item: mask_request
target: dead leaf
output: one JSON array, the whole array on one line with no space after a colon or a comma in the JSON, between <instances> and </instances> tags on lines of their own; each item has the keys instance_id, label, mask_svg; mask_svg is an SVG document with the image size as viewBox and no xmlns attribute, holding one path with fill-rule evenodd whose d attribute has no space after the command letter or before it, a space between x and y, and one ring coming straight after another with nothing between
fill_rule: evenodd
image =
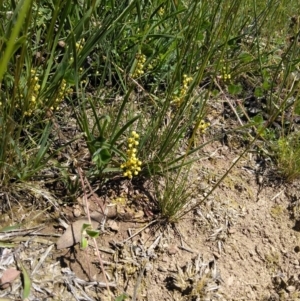
<instances>
[{"instance_id":1,"label":"dead leaf","mask_svg":"<svg viewBox=\"0 0 300 301\"><path fill-rule=\"evenodd\" d=\"M76 221L69 226L64 233L57 241L57 249L62 249L70 247L81 241L81 232L83 224L89 224L89 222L88 218L83 218ZM92 226L95 230L99 226L99 222L95 221L96 220L91 220Z\"/></svg>"},{"instance_id":2,"label":"dead leaf","mask_svg":"<svg viewBox=\"0 0 300 301\"><path fill-rule=\"evenodd\" d=\"M0 287L1 289L5 289L9 287L14 280L20 275L20 271L19 271L14 268L10 268L4 271L2 276L0 280Z\"/></svg>"}]
</instances>

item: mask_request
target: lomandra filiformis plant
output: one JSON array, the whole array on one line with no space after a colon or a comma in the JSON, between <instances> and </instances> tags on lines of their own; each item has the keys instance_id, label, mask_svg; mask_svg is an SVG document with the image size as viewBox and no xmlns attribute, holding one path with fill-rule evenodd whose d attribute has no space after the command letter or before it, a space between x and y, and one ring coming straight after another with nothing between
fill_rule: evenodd
<instances>
[{"instance_id":1,"label":"lomandra filiformis plant","mask_svg":"<svg viewBox=\"0 0 300 301\"><path fill-rule=\"evenodd\" d=\"M128 138L128 147L126 152L127 154L127 160L125 163L121 164L121 167L124 171L124 176L129 178L130 180L135 175L136 177L141 170L141 167L142 163L136 156L137 151L136 147L139 143L138 138L139 140L139 135L134 131L132 131L131 135L132 136Z\"/></svg>"}]
</instances>

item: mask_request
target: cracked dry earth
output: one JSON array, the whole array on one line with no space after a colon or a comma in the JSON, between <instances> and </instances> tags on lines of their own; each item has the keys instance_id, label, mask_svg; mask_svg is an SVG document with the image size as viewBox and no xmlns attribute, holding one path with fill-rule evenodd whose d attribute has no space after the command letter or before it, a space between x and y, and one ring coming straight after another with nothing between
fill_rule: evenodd
<instances>
[{"instance_id":1,"label":"cracked dry earth","mask_svg":"<svg viewBox=\"0 0 300 301\"><path fill-rule=\"evenodd\" d=\"M106 273L107 283L104 278L99 263L96 250L91 241L87 250L81 250L78 245L74 247L57 249L56 243L70 223L84 215L80 202L72 207L57 207L50 211L39 202L34 202L29 205L19 204L16 210L9 211L1 216L1 227L19 222L24 222L22 229L7 233L0 233L0 241L7 239L14 242L14 248L1 247L0 268L0 275L9 268L16 267L16 258L23 262L31 279L31 293L28 300L113 300L124 293L128 296L128 300L152 301L165 300L300 300L300 228L298 218L300 200L299 183L291 185L258 185L256 179L257 163L254 156L248 154L241 159L222 183L207 199L205 203L178 222L175 226L156 227L152 224L148 208L140 205L152 201L141 194L139 187L131 188L125 203L118 211L123 218L113 218L95 225L103 229L97 241ZM224 174L240 153L217 141L205 148L200 160L191 170L191 177L198 187L197 193L193 196L196 201L208 192L216 181ZM8 288L0 289L0 300L21 300L22 292L22 283L19 276ZM113 194L109 197L95 196L89 199L90 210L97 210L98 204L119 195ZM136 234L140 229L144 230L130 239L131 235ZM108 284L110 288L110 294L106 288Z\"/></svg>"}]
</instances>

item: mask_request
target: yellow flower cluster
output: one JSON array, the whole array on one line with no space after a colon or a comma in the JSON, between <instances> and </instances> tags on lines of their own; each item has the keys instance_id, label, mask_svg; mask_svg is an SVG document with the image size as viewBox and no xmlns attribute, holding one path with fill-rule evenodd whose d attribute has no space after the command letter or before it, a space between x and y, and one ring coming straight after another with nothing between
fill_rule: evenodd
<instances>
[{"instance_id":1,"label":"yellow flower cluster","mask_svg":"<svg viewBox=\"0 0 300 301\"><path fill-rule=\"evenodd\" d=\"M134 73L132 75L133 78L137 78L142 75L144 74L144 65L146 61L146 56L142 54L137 54L136 60L137 58L137 63Z\"/></svg>"},{"instance_id":2,"label":"yellow flower cluster","mask_svg":"<svg viewBox=\"0 0 300 301\"><path fill-rule=\"evenodd\" d=\"M30 77L30 82L28 92L28 108L24 113L25 116L31 116L34 111L37 107L38 105L37 100L37 96L39 92L40 89L39 80L38 76L36 75L37 71L33 69L31 69L30 73L31 79ZM25 96L21 95L20 95L22 99Z\"/></svg>"},{"instance_id":3,"label":"yellow flower cluster","mask_svg":"<svg viewBox=\"0 0 300 301\"><path fill-rule=\"evenodd\" d=\"M165 11L163 7L160 7L159 11L158 12L159 15L162 16L164 15Z\"/></svg>"},{"instance_id":4,"label":"yellow flower cluster","mask_svg":"<svg viewBox=\"0 0 300 301\"><path fill-rule=\"evenodd\" d=\"M183 83L178 96L174 96L173 98L173 102L178 108L181 105L182 101L186 95L188 88L188 87L190 83L193 79L192 77L188 77L185 73L183 76Z\"/></svg>"},{"instance_id":5,"label":"yellow flower cluster","mask_svg":"<svg viewBox=\"0 0 300 301\"><path fill-rule=\"evenodd\" d=\"M201 120L197 128L201 134L204 134L209 126L210 126L210 123L208 122L203 121L205 120Z\"/></svg>"},{"instance_id":6,"label":"yellow flower cluster","mask_svg":"<svg viewBox=\"0 0 300 301\"><path fill-rule=\"evenodd\" d=\"M126 197L122 196L121 196L119 197L118 197L112 200L111 203L115 205L126 205L127 201Z\"/></svg>"},{"instance_id":7,"label":"yellow flower cluster","mask_svg":"<svg viewBox=\"0 0 300 301\"><path fill-rule=\"evenodd\" d=\"M222 69L222 79L225 81L230 81L231 77L231 74L229 74L227 68L224 66Z\"/></svg>"},{"instance_id":8,"label":"yellow flower cluster","mask_svg":"<svg viewBox=\"0 0 300 301\"><path fill-rule=\"evenodd\" d=\"M139 143L138 138L139 140L139 135L134 131L132 131L131 135L128 139L127 157L127 161L125 163L121 164L121 167L124 171L124 176L130 178L128 179L132 179L133 175L137 175L141 171L141 167L142 163L136 156L137 151L136 147Z\"/></svg>"},{"instance_id":9,"label":"yellow flower cluster","mask_svg":"<svg viewBox=\"0 0 300 301\"><path fill-rule=\"evenodd\" d=\"M59 108L59 106L64 99L65 96L67 95L71 95L73 93L73 89L67 87L67 84L65 79L63 79L61 83L61 85L57 95L53 104L51 107L51 110L54 110Z\"/></svg>"},{"instance_id":10,"label":"yellow flower cluster","mask_svg":"<svg viewBox=\"0 0 300 301\"><path fill-rule=\"evenodd\" d=\"M16 105L17 109L24 111L24 116L31 116L35 113L37 109L41 109L42 104L43 106L43 100L47 103L50 99L42 99L39 96L41 87L39 83L39 78L37 72L38 71L34 69L30 69L30 79L27 85L27 81L23 87L23 93L19 94L20 100ZM73 89L68 87L67 86L67 82L63 79L50 109L53 110L59 108L60 103L64 100L65 96L69 94L69 95L73 93ZM2 105L0 102L0 106Z\"/></svg>"},{"instance_id":11,"label":"yellow flower cluster","mask_svg":"<svg viewBox=\"0 0 300 301\"><path fill-rule=\"evenodd\" d=\"M85 42L85 39L83 38L78 42L76 44L76 48L77 52L81 51Z\"/></svg>"}]
</instances>

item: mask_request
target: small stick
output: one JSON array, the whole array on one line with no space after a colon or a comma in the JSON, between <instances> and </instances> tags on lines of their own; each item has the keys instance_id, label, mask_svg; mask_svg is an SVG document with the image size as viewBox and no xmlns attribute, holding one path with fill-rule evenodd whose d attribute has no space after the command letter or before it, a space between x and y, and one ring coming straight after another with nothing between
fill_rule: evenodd
<instances>
[{"instance_id":1,"label":"small stick","mask_svg":"<svg viewBox=\"0 0 300 301\"><path fill-rule=\"evenodd\" d=\"M97 246L97 243L95 238L93 238L93 240L97 254L98 259L100 263L101 269L104 276L105 284L106 282L106 287L109 293L110 293L110 290L104 267L100 254L99 250ZM86 207L88 219L90 224L91 224L91 219L90 214L87 197L84 187L85 187L84 182L82 175L82 171L80 167L78 167L78 171L80 178L84 194L84 199Z\"/></svg>"},{"instance_id":2,"label":"small stick","mask_svg":"<svg viewBox=\"0 0 300 301\"><path fill-rule=\"evenodd\" d=\"M242 121L238 115L237 111L236 111L231 102L231 101L226 95L223 90L220 86L217 81L214 81L214 82L222 93L226 100L229 105L236 116L238 121L242 127L244 125Z\"/></svg>"},{"instance_id":3,"label":"small stick","mask_svg":"<svg viewBox=\"0 0 300 301\"><path fill-rule=\"evenodd\" d=\"M190 249L189 249L182 245L183 246L179 246L178 248L193 254L196 253Z\"/></svg>"},{"instance_id":4,"label":"small stick","mask_svg":"<svg viewBox=\"0 0 300 301\"><path fill-rule=\"evenodd\" d=\"M151 225L155 223L156 222L158 221L156 220L154 220L152 221L144 227L138 231L134 234L132 235L128 238L121 242L124 243L131 239L140 233Z\"/></svg>"},{"instance_id":5,"label":"small stick","mask_svg":"<svg viewBox=\"0 0 300 301\"><path fill-rule=\"evenodd\" d=\"M272 201L282 194L284 191L285 190L282 190L278 193L273 197L272 197L271 201Z\"/></svg>"},{"instance_id":6,"label":"small stick","mask_svg":"<svg viewBox=\"0 0 300 301\"><path fill-rule=\"evenodd\" d=\"M141 269L137 279L136 283L134 287L134 293L133 291L132 301L136 301L138 286L139 288L144 272L146 267L146 263L144 263L142 268Z\"/></svg>"}]
</instances>

